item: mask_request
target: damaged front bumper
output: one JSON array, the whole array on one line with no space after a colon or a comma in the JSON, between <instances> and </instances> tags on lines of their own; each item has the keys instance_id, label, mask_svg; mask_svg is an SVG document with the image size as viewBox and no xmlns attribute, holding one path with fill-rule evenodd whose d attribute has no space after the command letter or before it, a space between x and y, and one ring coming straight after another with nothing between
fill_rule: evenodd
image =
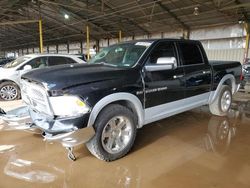
<instances>
[{"instance_id":1,"label":"damaged front bumper","mask_svg":"<svg viewBox=\"0 0 250 188\"><path fill-rule=\"evenodd\" d=\"M0 120L2 120L2 124L4 129L7 130L20 130L31 129L32 125L32 120L29 114L29 110L27 106L22 106L15 109L6 112L2 109L0 109Z\"/></svg>"},{"instance_id":2,"label":"damaged front bumper","mask_svg":"<svg viewBox=\"0 0 250 188\"><path fill-rule=\"evenodd\" d=\"M88 119L88 114L86 115L71 117L64 117L66 118L58 117L50 117L37 112L33 110L28 108L27 105L7 112L4 112L2 109L0 112L0 119L3 120L3 125L6 127L11 127L15 129L38 129L43 131L42 136L43 134L44 140L51 142L54 141L61 143L63 147L65 147L68 151L68 157L72 160L77 160L73 153L73 147L87 142L94 136L95 132L93 127L84 127Z\"/></svg>"},{"instance_id":3,"label":"damaged front bumper","mask_svg":"<svg viewBox=\"0 0 250 188\"><path fill-rule=\"evenodd\" d=\"M94 136L95 132L93 128L94 127L88 127L80 129L67 133L63 133L55 135L49 134L45 132L43 134L45 142L46 141L52 142L55 141L59 142L63 145L62 146L66 148L68 152L68 158L71 160L75 161L76 159L76 158L73 152L73 148L76 146L87 142Z\"/></svg>"},{"instance_id":4,"label":"damaged front bumper","mask_svg":"<svg viewBox=\"0 0 250 188\"><path fill-rule=\"evenodd\" d=\"M57 141L61 143L64 147L74 147L76 146L87 142L94 136L95 132L93 128L94 127L87 127L85 128L76 130L68 133L64 133L55 135L49 134L45 132L43 134L44 140L51 141Z\"/></svg>"}]
</instances>

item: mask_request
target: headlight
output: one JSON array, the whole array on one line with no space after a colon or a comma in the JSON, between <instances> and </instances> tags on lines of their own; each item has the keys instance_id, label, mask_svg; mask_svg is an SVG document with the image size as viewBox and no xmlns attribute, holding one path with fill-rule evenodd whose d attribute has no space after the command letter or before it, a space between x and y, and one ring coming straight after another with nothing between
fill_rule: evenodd
<instances>
[{"instance_id":1,"label":"headlight","mask_svg":"<svg viewBox=\"0 0 250 188\"><path fill-rule=\"evenodd\" d=\"M84 114L88 112L89 112L90 109L88 105L78 97L74 96L59 96L57 97L49 97L50 103L52 108L55 115L62 116L75 116L80 114Z\"/></svg>"}]
</instances>

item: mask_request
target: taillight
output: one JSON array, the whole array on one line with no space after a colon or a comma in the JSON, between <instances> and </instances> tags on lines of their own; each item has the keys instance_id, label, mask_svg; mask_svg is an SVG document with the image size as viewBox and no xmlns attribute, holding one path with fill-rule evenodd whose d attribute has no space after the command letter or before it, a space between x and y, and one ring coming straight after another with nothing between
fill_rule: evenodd
<instances>
[{"instance_id":1,"label":"taillight","mask_svg":"<svg viewBox=\"0 0 250 188\"><path fill-rule=\"evenodd\" d=\"M241 81L244 80L243 72L243 68L241 72L240 79Z\"/></svg>"}]
</instances>

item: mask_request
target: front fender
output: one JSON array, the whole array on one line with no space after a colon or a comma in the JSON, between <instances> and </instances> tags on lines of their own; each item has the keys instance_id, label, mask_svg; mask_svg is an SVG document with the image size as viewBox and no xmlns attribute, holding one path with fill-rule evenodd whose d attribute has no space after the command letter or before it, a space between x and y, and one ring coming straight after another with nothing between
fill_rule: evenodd
<instances>
[{"instance_id":1,"label":"front fender","mask_svg":"<svg viewBox=\"0 0 250 188\"><path fill-rule=\"evenodd\" d=\"M138 120L138 128L142 127L144 120L144 111L142 105L140 101L135 95L129 93L123 92L119 92L121 93L117 93L111 94L103 98L99 101L97 103L92 110L89 119L87 127L88 126L93 126L96 119L101 110L109 104L118 101L127 101L134 105L133 106L137 114Z\"/></svg>"}]
</instances>

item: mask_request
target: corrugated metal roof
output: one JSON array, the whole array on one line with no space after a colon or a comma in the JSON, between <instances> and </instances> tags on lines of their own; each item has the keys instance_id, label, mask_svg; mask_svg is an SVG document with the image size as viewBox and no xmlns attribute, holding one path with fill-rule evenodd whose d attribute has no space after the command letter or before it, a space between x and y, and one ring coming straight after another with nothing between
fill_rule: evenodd
<instances>
[{"instance_id":1,"label":"corrugated metal roof","mask_svg":"<svg viewBox=\"0 0 250 188\"><path fill-rule=\"evenodd\" d=\"M0 24L13 21L38 19L42 18L44 33L44 44L51 44L60 42L85 40L85 30L87 23L90 27L91 39L112 38L118 36L118 31L122 30L123 36L128 36L142 34L149 34L183 29L185 30L189 29L228 24L235 24L240 20L249 19L250 15L250 4L249 0L126 0L128 1L120 0L47 0L0 0ZM0 25L0 50L19 48L27 46L38 46L38 24L33 23L27 24L5 25ZM64 18L65 14L69 15L69 19Z\"/></svg>"}]
</instances>

